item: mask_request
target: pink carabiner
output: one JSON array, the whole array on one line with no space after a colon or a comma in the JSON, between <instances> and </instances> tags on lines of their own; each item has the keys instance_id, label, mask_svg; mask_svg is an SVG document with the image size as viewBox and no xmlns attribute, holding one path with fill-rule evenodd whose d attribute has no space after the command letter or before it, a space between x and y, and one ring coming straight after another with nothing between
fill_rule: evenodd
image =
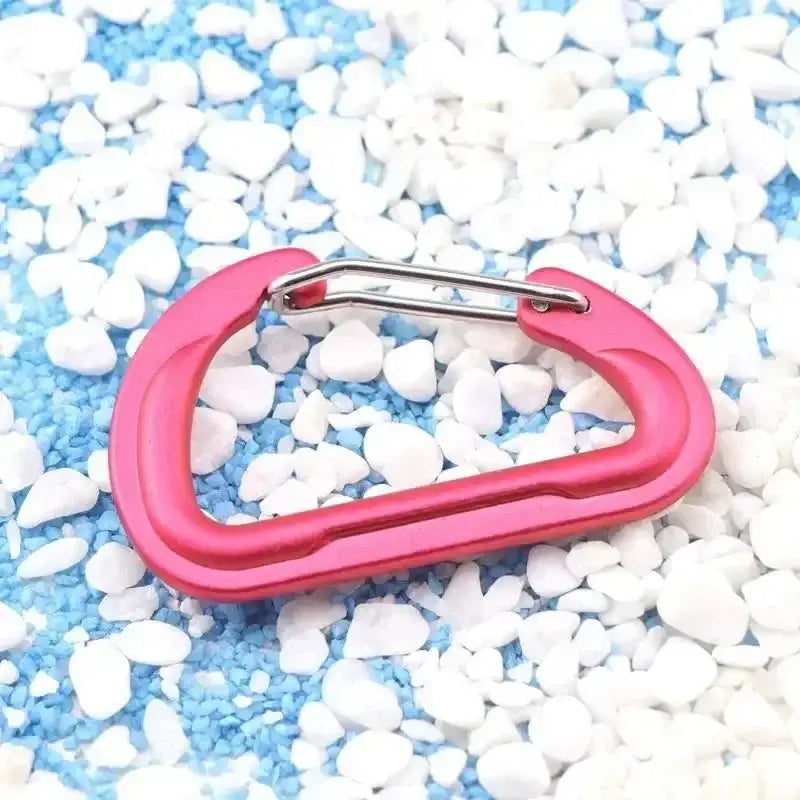
<instances>
[{"instance_id":1,"label":"pink carabiner","mask_svg":"<svg viewBox=\"0 0 800 800\"><path fill-rule=\"evenodd\" d=\"M696 368L676 342L644 313L588 280L555 268L539 269L528 278L580 291L591 300L585 314L554 308L544 313L521 301L517 312L521 330L538 342L563 351L586 363L616 388L634 414L636 429L630 441L614 447L240 526L227 526L204 517L196 503L189 462L191 425L200 385L212 358L227 338L256 318L275 278L318 261L310 252L286 248L250 258L207 278L172 305L148 333L128 366L114 409L110 440L110 468L113 496L126 533L149 568L172 586L199 597L227 601L239 601L308 588L620 524L652 515L678 501L699 477L711 457L716 432L709 392ZM324 294L324 286L307 286L295 303L311 305Z\"/></svg>"}]
</instances>

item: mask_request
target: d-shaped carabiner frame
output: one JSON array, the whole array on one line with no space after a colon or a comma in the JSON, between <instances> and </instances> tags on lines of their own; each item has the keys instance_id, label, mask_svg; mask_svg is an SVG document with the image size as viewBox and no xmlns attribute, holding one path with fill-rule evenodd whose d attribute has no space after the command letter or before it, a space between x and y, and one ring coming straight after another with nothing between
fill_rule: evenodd
<instances>
[{"instance_id":1,"label":"d-shaped carabiner frame","mask_svg":"<svg viewBox=\"0 0 800 800\"><path fill-rule=\"evenodd\" d=\"M249 258L204 280L172 305L147 334L128 366L113 412L110 441L110 468L113 497L125 531L149 568L172 586L195 596L222 601L243 601L559 537L651 516L678 501L696 481L711 457L716 432L710 395L697 369L673 339L640 310L584 278L554 268L537 270L528 279L564 287L588 297L591 306L582 314L563 307L538 312L527 299L519 302L517 318L524 333L541 344L559 349L588 364L618 391L635 416L635 433L627 442L613 447L240 526L227 526L206 517L197 506L190 468L191 425L200 385L213 356L232 334L254 320L269 296L269 287L279 276L317 263L313 254L297 249L284 249ZM322 299L325 287L306 288L304 302Z\"/></svg>"}]
</instances>

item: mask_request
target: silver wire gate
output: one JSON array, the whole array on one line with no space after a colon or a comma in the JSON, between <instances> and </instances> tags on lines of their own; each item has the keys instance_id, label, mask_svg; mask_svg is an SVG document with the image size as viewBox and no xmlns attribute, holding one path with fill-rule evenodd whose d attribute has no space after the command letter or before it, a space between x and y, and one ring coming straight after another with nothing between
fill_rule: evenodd
<instances>
[{"instance_id":1,"label":"silver wire gate","mask_svg":"<svg viewBox=\"0 0 800 800\"><path fill-rule=\"evenodd\" d=\"M286 274L275 279L269 287L269 301L271 309L284 316L345 307L359 307L415 315L448 317L454 319L517 324L517 316L514 310L442 301L417 299L369 291L342 291L330 293L313 305L299 307L292 303L291 292L316 282L349 275L357 275L396 280L405 280L504 295L530 300L536 309L543 312L553 308L565 308L580 314L589 309L589 298L578 292L562 287L511 280L482 275L471 275L449 270L399 263L345 258L325 261Z\"/></svg>"}]
</instances>

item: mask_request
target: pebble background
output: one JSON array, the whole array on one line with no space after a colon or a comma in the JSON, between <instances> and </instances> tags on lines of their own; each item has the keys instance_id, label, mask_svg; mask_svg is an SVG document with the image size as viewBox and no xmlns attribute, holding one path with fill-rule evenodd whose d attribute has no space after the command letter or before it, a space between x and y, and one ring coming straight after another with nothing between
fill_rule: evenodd
<instances>
[{"instance_id":1,"label":"pebble background","mask_svg":"<svg viewBox=\"0 0 800 800\"><path fill-rule=\"evenodd\" d=\"M327 799L775 800L800 799L800 437L800 231L799 34L797 0L722 3L718 0L425 0L172 3L168 0L0 1L0 799ZM309 595L226 607L181 596L149 574L128 545L108 492L106 449L113 402L128 359L162 309L203 276L242 257L292 242L318 255L366 255L519 278L541 264L564 266L610 287L657 319L686 347L711 388L718 419L718 452L698 488L660 518L586 538L375 579ZM199 505L228 524L624 442L633 429L619 398L585 368L510 332L352 313L283 323L266 311L256 326L228 342L203 386L191 453Z\"/></svg>"}]
</instances>

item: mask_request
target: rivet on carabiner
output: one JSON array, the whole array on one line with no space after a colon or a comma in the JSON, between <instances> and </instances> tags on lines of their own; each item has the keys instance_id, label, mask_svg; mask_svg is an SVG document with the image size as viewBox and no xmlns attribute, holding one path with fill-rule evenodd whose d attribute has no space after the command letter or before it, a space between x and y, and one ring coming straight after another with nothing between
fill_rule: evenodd
<instances>
[{"instance_id":1,"label":"rivet on carabiner","mask_svg":"<svg viewBox=\"0 0 800 800\"><path fill-rule=\"evenodd\" d=\"M172 305L147 334L127 368L114 409L109 446L112 493L125 530L146 564L169 584L195 596L224 601L238 601L328 584L632 521L657 513L680 499L696 481L711 457L716 429L710 395L698 371L676 342L643 312L589 280L558 269L539 269L524 283L411 266L347 260L320 263L307 251L289 248L249 258L207 278ZM531 464L235 527L211 521L201 513L194 494L189 457L192 419L200 385L213 356L231 335L255 319L265 301L286 314L355 304L408 313L441 314L459 319L514 323L531 339L570 354L603 376L620 393L635 417L635 433L627 442L607 449ZM326 278L351 272L517 295L517 311L397 298L381 293L327 293Z\"/></svg>"}]
</instances>

